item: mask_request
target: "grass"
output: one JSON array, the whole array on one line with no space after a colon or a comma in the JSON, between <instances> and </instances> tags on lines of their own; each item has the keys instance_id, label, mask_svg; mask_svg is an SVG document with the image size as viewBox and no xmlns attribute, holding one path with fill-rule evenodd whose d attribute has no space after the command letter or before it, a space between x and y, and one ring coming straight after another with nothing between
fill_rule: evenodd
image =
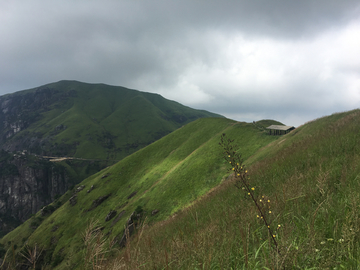
<instances>
[{"instance_id":1,"label":"grass","mask_svg":"<svg viewBox=\"0 0 360 270\"><path fill-rule=\"evenodd\" d=\"M360 110L355 110L322 118L301 127L253 155L247 162L251 185L255 187L254 196L270 200L272 213L270 224L275 232L279 249L279 253L272 248L268 230L258 216L257 208L247 194L234 188L235 180L226 181L189 208L185 209L172 218L145 228L142 234L135 237L117 259L124 264L117 269L359 269L359 215L360 199L358 194L360 171L359 143L360 139Z\"/></svg>"},{"instance_id":2,"label":"grass","mask_svg":"<svg viewBox=\"0 0 360 270\"><path fill-rule=\"evenodd\" d=\"M24 226L5 236L1 241L5 244L11 239L14 243L19 241L16 235L21 235L26 238L29 245L39 244L44 250L44 257L49 258L48 264L57 259L56 269L66 269L70 265L73 269L82 266L84 245L82 236L91 219L95 216L99 221L103 234L110 238L121 237L124 231L124 224L132 212L139 206L148 214L146 225L154 224L179 214L187 207L205 196L208 192L226 179L226 165L222 160L221 155L222 151L218 145L221 134L225 132L238 135L236 141L243 146L244 157L248 158L259 149L277 138L266 134L253 124L241 123L222 118L203 118L187 125L127 157L118 163L88 178L80 184L86 187L77 194L77 204L73 207L67 202L48 217L47 215L36 230L30 230ZM105 216L112 210L125 213L116 224L112 226L113 220L105 223ZM91 210L94 199L111 194L102 204ZM67 201L70 197L72 192L68 191L60 200ZM158 214L151 216L152 210L158 210ZM93 190L87 193L91 186L95 186Z\"/></svg>"}]
</instances>

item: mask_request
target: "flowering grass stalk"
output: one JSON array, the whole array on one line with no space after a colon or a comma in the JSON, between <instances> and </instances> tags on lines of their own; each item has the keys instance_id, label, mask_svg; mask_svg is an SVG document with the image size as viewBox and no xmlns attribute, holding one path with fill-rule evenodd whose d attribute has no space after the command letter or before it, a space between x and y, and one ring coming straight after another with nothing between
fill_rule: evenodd
<instances>
[{"instance_id":1,"label":"flowering grass stalk","mask_svg":"<svg viewBox=\"0 0 360 270\"><path fill-rule=\"evenodd\" d=\"M273 246L279 254L278 243L276 239L276 235L271 228L270 223L267 215L272 213L270 209L270 200L263 196L259 199L256 197L255 192L256 187L251 186L249 182L250 178L246 169L243 163L243 158L242 160L241 154L237 153L233 144L233 140L227 138L225 133L223 133L220 140L220 145L224 150L224 158L231 166L230 171L234 172L236 182L235 186L239 189L244 190L254 203L259 213L257 217L261 219L266 227L272 240ZM277 229L281 227L278 225Z\"/></svg>"}]
</instances>

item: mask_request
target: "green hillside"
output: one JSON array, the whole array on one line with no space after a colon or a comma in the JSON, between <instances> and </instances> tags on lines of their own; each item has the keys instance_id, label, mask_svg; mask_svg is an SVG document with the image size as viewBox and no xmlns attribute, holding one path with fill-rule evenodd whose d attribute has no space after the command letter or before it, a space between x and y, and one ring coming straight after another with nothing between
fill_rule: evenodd
<instances>
[{"instance_id":1,"label":"green hillside","mask_svg":"<svg viewBox=\"0 0 360 270\"><path fill-rule=\"evenodd\" d=\"M194 203L222 182L226 182L228 174L226 164L222 160L222 150L219 146L220 135L224 133L235 138L237 144L241 146L244 160L250 158L255 152L279 137L267 135L262 126L261 121L254 124L238 122L223 118L204 118L190 123L142 149L125 158L116 164L88 178L72 190L67 193L46 208L50 211L43 216L40 212L13 231L5 236L1 241L4 251L16 245L16 251L24 250L25 244L32 248L36 247L44 249L38 264L48 265L55 269L81 269L84 264L84 255L85 249L83 237L87 227L92 220L97 220L102 232L107 238L119 241L124 231L124 225L133 211L146 213L141 216L146 218L146 223L150 225L180 214L184 208ZM69 199L83 184L84 189L76 193L76 204L71 205ZM109 221L105 221L105 217L113 210L117 211L115 217ZM159 213L151 215L155 209ZM56 211L50 214L57 207Z\"/></svg>"},{"instance_id":2,"label":"green hillside","mask_svg":"<svg viewBox=\"0 0 360 270\"><path fill-rule=\"evenodd\" d=\"M19 151L26 149L31 153L42 155L65 156L92 159L102 159L119 160L193 120L204 117L222 117L209 112L191 109L176 102L168 100L157 94L142 92L121 87L102 84L91 84L74 81L61 81L32 89L18 92L0 97L0 101L3 105L0 115L0 147L6 150Z\"/></svg>"},{"instance_id":3,"label":"green hillside","mask_svg":"<svg viewBox=\"0 0 360 270\"><path fill-rule=\"evenodd\" d=\"M104 269L359 269L360 263L360 127L360 109L348 112L339 113L310 122L279 138L257 152L245 161L249 191L235 188L235 179L223 183L200 201L171 219L149 227L145 226L126 248L110 262L103 263ZM226 131L227 137L236 140L236 134ZM262 217L252 198L252 196L264 213ZM242 145L237 142L239 152L243 152ZM222 166L228 162L218 161ZM265 224L264 219L269 223L269 229Z\"/></svg>"},{"instance_id":4,"label":"green hillside","mask_svg":"<svg viewBox=\"0 0 360 270\"><path fill-rule=\"evenodd\" d=\"M264 127L277 122L265 120L254 123L243 123L221 118L206 118L195 121L179 129L82 182L85 188L77 194L77 203L71 207L69 199L75 191L69 192L48 207L49 212L42 217L40 212L1 240L1 253L11 265L11 258L21 258L16 252L26 253L24 246L33 251L35 247L43 250L36 263L46 269L358 269L360 264L360 194L360 110L335 114L312 121L283 136L268 136ZM141 214L137 231L123 249L118 244L124 230L126 221L133 212ZM237 159L232 150L224 156L224 151L219 144L223 133L231 140L237 153L241 153L244 163L231 161ZM109 222L104 219L112 209L118 212ZM237 177L228 177L234 167ZM106 198L99 206L95 207L101 198ZM95 188L87 193L93 184Z\"/></svg>"}]
</instances>

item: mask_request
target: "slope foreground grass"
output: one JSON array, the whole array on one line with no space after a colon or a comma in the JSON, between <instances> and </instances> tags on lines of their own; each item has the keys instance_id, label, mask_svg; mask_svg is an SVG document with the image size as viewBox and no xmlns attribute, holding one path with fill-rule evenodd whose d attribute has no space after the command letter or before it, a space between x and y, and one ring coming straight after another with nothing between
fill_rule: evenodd
<instances>
[{"instance_id":1,"label":"slope foreground grass","mask_svg":"<svg viewBox=\"0 0 360 270\"><path fill-rule=\"evenodd\" d=\"M230 136L236 137L236 142L240 145L243 156L246 160L258 150L278 138L266 134L262 121L253 124L237 122L222 118L203 118L190 123L146 147L125 158L116 164L86 179L77 187L72 192L68 192L52 204L52 206L66 202L50 215L39 213L3 238L1 242L6 250L16 245L18 251L25 252L24 244L32 249L36 247L44 249L38 261L39 265L47 265L52 269L80 269L84 267L85 245L83 238L87 226L97 220L103 235L112 240L119 241L124 232L124 226L132 212L145 212L147 225L156 224L156 222L166 220L171 216L181 215L183 209L194 203L226 179L228 175L226 165L222 160L222 150L218 143L221 135L225 132ZM116 210L115 216L109 221L105 221L106 216Z\"/></svg>"},{"instance_id":2,"label":"slope foreground grass","mask_svg":"<svg viewBox=\"0 0 360 270\"><path fill-rule=\"evenodd\" d=\"M359 247L360 223L360 110L336 114L313 121L276 140L245 161L250 178L249 182L259 203L266 203L267 210L266 215L279 247L275 249L270 236L254 204L246 193L235 188L233 180L224 182L191 207L181 212L175 217L151 226L144 226L139 234L130 242L122 253L106 265L107 269L360 269L360 251ZM226 131L228 137L236 140L236 134ZM240 153L242 144L238 144ZM221 166L228 165L221 161Z\"/></svg>"}]
</instances>

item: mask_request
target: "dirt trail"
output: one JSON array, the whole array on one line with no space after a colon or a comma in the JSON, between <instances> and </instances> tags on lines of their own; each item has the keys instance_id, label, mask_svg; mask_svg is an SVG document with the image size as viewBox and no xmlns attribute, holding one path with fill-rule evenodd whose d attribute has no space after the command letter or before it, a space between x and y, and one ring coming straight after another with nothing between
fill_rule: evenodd
<instances>
[{"instance_id":1,"label":"dirt trail","mask_svg":"<svg viewBox=\"0 0 360 270\"><path fill-rule=\"evenodd\" d=\"M171 173L189 158L197 151L201 148L212 139L220 134L224 133L226 130L238 123L239 122L236 122L227 127L223 130L219 132L208 140L200 145L198 148L193 151L187 156L182 160L179 162L168 171L154 183L153 184L149 189L145 190L143 194L147 193L147 191L154 187L156 185L161 181L167 176ZM171 156L171 153L170 154Z\"/></svg>"},{"instance_id":2,"label":"dirt trail","mask_svg":"<svg viewBox=\"0 0 360 270\"><path fill-rule=\"evenodd\" d=\"M100 159L87 159L83 158L67 157L61 157L45 156L35 155L44 159L50 160L48 161L52 162L59 162L65 160L75 160L92 161L115 161L117 162L121 160Z\"/></svg>"}]
</instances>

